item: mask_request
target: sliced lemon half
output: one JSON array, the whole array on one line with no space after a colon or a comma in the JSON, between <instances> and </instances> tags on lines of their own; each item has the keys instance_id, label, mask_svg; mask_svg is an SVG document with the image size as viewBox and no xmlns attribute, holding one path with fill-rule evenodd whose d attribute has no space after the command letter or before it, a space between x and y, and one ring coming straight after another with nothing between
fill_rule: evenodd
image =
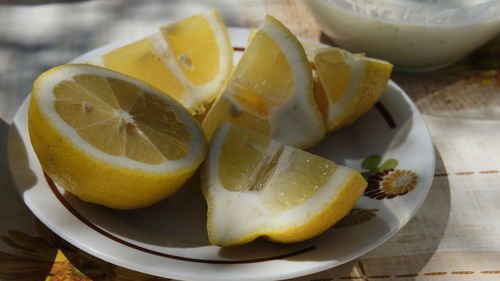
<instances>
[{"instance_id":1,"label":"sliced lemon half","mask_svg":"<svg viewBox=\"0 0 500 281\"><path fill-rule=\"evenodd\" d=\"M213 9L204 13L186 18L174 23L162 26L159 31L147 37L111 51L89 62L125 74L143 81L174 97L194 114L204 114L209 105L215 100L222 90L232 70L233 52L226 26L217 10Z\"/></svg>"},{"instance_id":2,"label":"sliced lemon half","mask_svg":"<svg viewBox=\"0 0 500 281\"><path fill-rule=\"evenodd\" d=\"M348 213L362 194L367 184L359 172L346 167L340 166L329 160L275 141L266 136L242 127L224 123L214 136L211 142L208 156L202 167L202 190L208 206L207 227L210 243L221 246L232 246L249 242L261 236L273 241L287 243L298 242L315 236L325 231Z\"/></svg>"},{"instance_id":3,"label":"sliced lemon half","mask_svg":"<svg viewBox=\"0 0 500 281\"><path fill-rule=\"evenodd\" d=\"M312 44L306 45L308 55L312 62L317 76L315 80L315 97L316 101L325 121L327 131L341 128L354 122L371 108L380 99L384 92L390 77L393 66L389 62L367 57L361 54L353 54L347 51L333 47L327 47L321 48Z\"/></svg>"},{"instance_id":4,"label":"sliced lemon half","mask_svg":"<svg viewBox=\"0 0 500 281\"><path fill-rule=\"evenodd\" d=\"M159 201L175 192L194 172L203 160L206 153L206 145L204 136L197 122L185 108L173 99L144 83L124 75L98 67L89 65L63 65L52 69L44 73L35 81L30 101L28 120L31 142L44 171L57 183L84 201L95 203L118 209L130 209L148 206Z\"/></svg>"},{"instance_id":5,"label":"sliced lemon half","mask_svg":"<svg viewBox=\"0 0 500 281\"><path fill-rule=\"evenodd\" d=\"M225 121L247 127L267 135L280 142L302 148L312 146L324 137L325 131L323 119L314 101L312 72L303 48L294 35L282 24L271 16L267 16L251 38L226 87L222 94L215 102L202 123L202 127L209 140L219 125Z\"/></svg>"}]
</instances>

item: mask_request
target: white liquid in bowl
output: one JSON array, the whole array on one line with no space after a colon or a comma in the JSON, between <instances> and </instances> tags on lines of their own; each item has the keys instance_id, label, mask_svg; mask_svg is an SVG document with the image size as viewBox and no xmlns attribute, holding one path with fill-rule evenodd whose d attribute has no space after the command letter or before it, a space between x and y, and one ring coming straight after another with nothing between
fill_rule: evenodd
<instances>
[{"instance_id":1,"label":"white liquid in bowl","mask_svg":"<svg viewBox=\"0 0 500 281\"><path fill-rule=\"evenodd\" d=\"M500 1L480 0L307 0L311 10L327 35L339 46L354 52L363 52L370 56L387 60L394 64L400 69L406 69L421 70L438 68L453 63L489 40L500 32Z\"/></svg>"}]
</instances>

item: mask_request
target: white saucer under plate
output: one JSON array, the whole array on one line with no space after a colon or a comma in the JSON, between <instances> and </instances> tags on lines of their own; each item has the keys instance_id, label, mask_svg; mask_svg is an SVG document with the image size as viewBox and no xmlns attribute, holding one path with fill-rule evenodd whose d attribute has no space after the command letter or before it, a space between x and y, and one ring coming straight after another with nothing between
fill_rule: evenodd
<instances>
[{"instance_id":1,"label":"white saucer under plate","mask_svg":"<svg viewBox=\"0 0 500 281\"><path fill-rule=\"evenodd\" d=\"M82 202L62 189L45 176L30 143L27 122L28 99L22 104L13 121L9 137L8 150L10 168L18 190L26 204L36 216L54 232L75 246L105 261L134 270L158 276L186 280L273 280L297 277L313 273L337 266L362 255L386 241L406 224L422 204L430 188L434 173L435 157L431 138L419 111L402 89L390 80L384 95L379 103L353 125L329 134L322 142L309 150L344 165L366 172L361 166L363 160L372 155L372 172L376 172L378 165L389 159L392 168L411 171L418 181L414 189L407 193L393 198L363 196L356 205L355 219L344 221L343 226L334 227L317 237L301 243L286 245L259 240L243 246L224 248L209 245L205 228L206 208L196 177L175 195L151 207L133 211L117 211ZM228 28L238 60L250 30L241 28ZM117 46L112 44L95 50L76 59L71 62L83 62Z\"/></svg>"}]
</instances>

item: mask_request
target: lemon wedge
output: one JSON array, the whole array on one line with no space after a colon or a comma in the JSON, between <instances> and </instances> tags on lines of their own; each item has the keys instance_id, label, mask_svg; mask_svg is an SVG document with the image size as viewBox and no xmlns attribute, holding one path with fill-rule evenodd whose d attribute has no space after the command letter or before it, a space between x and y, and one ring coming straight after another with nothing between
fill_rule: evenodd
<instances>
[{"instance_id":1,"label":"lemon wedge","mask_svg":"<svg viewBox=\"0 0 500 281\"><path fill-rule=\"evenodd\" d=\"M247 243L261 236L273 241L287 243L298 242L316 236L328 229L348 213L362 194L367 184L359 172L346 167L340 166L329 160L275 141L266 136L245 128L224 123L211 140L208 157L202 166L202 190L208 206L207 227L210 243L221 246L231 246Z\"/></svg>"},{"instance_id":2,"label":"lemon wedge","mask_svg":"<svg viewBox=\"0 0 500 281\"><path fill-rule=\"evenodd\" d=\"M221 92L232 70L233 52L226 26L217 10L213 9L206 12L183 19L177 22L161 26L159 31L147 37L111 51L89 62L130 76L148 83L175 98L193 113L203 115L209 106Z\"/></svg>"},{"instance_id":3,"label":"lemon wedge","mask_svg":"<svg viewBox=\"0 0 500 281\"><path fill-rule=\"evenodd\" d=\"M325 129L321 114L315 103L313 92L313 84L312 73L304 49L294 35L282 24L271 16L267 16L251 38L226 87L222 94L212 106L202 123L202 127L209 140L219 125L226 121L246 127L269 136L280 142L302 148L312 146L323 138L325 134Z\"/></svg>"},{"instance_id":4,"label":"lemon wedge","mask_svg":"<svg viewBox=\"0 0 500 281\"><path fill-rule=\"evenodd\" d=\"M82 200L118 209L131 209L149 206L172 194L191 176L203 160L206 153L206 143L202 132L197 122L187 110L176 101L144 83L124 75L98 67L89 65L64 65L51 69L43 74L35 81L30 101L28 120L30 137L33 147L44 170L54 181Z\"/></svg>"},{"instance_id":5,"label":"lemon wedge","mask_svg":"<svg viewBox=\"0 0 500 281\"><path fill-rule=\"evenodd\" d=\"M367 57L361 54L353 54L345 50L333 47L326 47L320 48L309 43L306 48L309 57L314 65L315 73L315 97L316 101L325 121L327 131L335 130L354 123L358 118L364 114L380 99L383 94L390 77L393 66L389 62Z\"/></svg>"}]
</instances>

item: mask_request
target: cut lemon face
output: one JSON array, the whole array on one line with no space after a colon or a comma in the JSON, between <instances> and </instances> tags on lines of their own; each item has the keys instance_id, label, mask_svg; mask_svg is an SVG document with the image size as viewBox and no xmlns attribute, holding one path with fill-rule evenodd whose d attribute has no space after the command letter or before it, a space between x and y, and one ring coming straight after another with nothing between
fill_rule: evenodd
<instances>
[{"instance_id":1,"label":"cut lemon face","mask_svg":"<svg viewBox=\"0 0 500 281\"><path fill-rule=\"evenodd\" d=\"M269 136L283 143L302 148L312 146L324 137L325 129L321 115L314 101L312 72L303 49L299 42L287 28L271 16L267 16L259 28L254 32L223 93L215 102L202 123L202 127L209 140L219 125L225 121L247 127Z\"/></svg>"},{"instance_id":2,"label":"cut lemon face","mask_svg":"<svg viewBox=\"0 0 500 281\"><path fill-rule=\"evenodd\" d=\"M233 52L226 26L218 12L214 9L207 12L184 19L177 22L160 27L159 31L147 37L109 52L89 62L130 76L148 83L178 100L194 114L202 114L221 92L232 70Z\"/></svg>"},{"instance_id":3,"label":"cut lemon face","mask_svg":"<svg viewBox=\"0 0 500 281\"><path fill-rule=\"evenodd\" d=\"M384 92L392 71L392 64L384 61L366 57L359 54L353 54L341 49L332 47L320 48L310 46L305 48L309 50L309 57L312 59L317 77L315 85L315 98L324 118L327 130L329 131L343 127L352 123L365 113L380 99Z\"/></svg>"},{"instance_id":4,"label":"cut lemon face","mask_svg":"<svg viewBox=\"0 0 500 281\"><path fill-rule=\"evenodd\" d=\"M348 213L362 194L367 184L359 172L346 167L340 166L329 160L275 141L268 137L245 128L224 123L213 137L210 145L209 154L202 167L202 190L208 206L207 227L210 243L221 246L232 246L249 242L261 236L273 241L287 243L297 242L314 237L329 228Z\"/></svg>"},{"instance_id":5,"label":"cut lemon face","mask_svg":"<svg viewBox=\"0 0 500 281\"><path fill-rule=\"evenodd\" d=\"M194 172L203 160L206 153L206 143L202 132L196 121L186 109L176 101L144 83L126 76L99 67L88 65L64 65L52 69L41 75L34 83L28 115L29 131L32 144L44 171L57 183L84 201L95 203L118 209L130 209L143 207L153 204L175 192Z\"/></svg>"}]
</instances>

